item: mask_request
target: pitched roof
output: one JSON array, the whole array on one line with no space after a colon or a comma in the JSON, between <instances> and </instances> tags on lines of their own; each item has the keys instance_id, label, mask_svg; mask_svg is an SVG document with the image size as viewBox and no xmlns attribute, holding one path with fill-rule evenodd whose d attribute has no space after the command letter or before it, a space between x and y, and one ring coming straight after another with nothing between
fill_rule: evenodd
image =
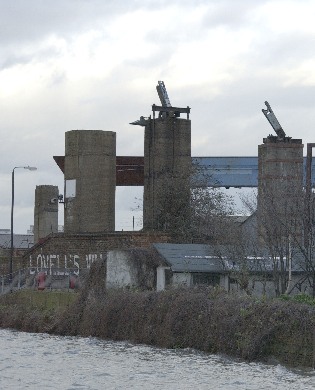
<instances>
[{"instance_id":1,"label":"pitched roof","mask_svg":"<svg viewBox=\"0 0 315 390\"><path fill-rule=\"evenodd\" d=\"M13 239L14 248L23 249L27 249L34 245L34 235L32 234L14 234ZM7 249L11 248L11 235L9 234L0 234L0 248Z\"/></svg>"},{"instance_id":2,"label":"pitched roof","mask_svg":"<svg viewBox=\"0 0 315 390\"><path fill-rule=\"evenodd\" d=\"M213 249L209 245L193 244L153 244L153 245L166 262L171 268L173 272L220 272L224 271L224 265L221 259L213 253Z\"/></svg>"},{"instance_id":3,"label":"pitched roof","mask_svg":"<svg viewBox=\"0 0 315 390\"><path fill-rule=\"evenodd\" d=\"M266 253L261 254L261 256L248 256L240 259L236 253L233 257L233 251L227 246L218 247L214 246L198 244L182 244L158 243L153 245L157 251L163 258L167 265L171 268L173 272L202 272L223 273L229 271L239 271L246 261L246 268L248 271L256 274L273 272L274 262L281 259L274 259ZM293 253L292 272L303 273L303 259L300 253Z\"/></svg>"}]
</instances>

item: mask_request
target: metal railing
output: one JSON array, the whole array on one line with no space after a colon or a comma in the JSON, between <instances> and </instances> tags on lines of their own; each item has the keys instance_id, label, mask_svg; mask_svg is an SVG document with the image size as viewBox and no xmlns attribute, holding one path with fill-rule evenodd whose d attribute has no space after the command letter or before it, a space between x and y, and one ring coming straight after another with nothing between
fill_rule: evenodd
<instances>
[{"instance_id":1,"label":"metal railing","mask_svg":"<svg viewBox=\"0 0 315 390\"><path fill-rule=\"evenodd\" d=\"M80 289L85 281L90 269L81 269L79 274L75 273L73 270L65 268L54 268L53 272L48 268L34 269L36 268L23 268L12 273L12 281L10 284L10 274L0 276L0 295L23 289L52 290L73 290Z\"/></svg>"}]
</instances>

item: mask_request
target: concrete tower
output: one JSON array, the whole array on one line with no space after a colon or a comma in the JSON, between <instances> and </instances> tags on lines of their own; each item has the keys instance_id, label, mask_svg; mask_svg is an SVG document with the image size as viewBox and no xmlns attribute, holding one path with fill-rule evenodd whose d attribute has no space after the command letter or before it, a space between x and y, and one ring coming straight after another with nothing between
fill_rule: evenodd
<instances>
[{"instance_id":1,"label":"concrete tower","mask_svg":"<svg viewBox=\"0 0 315 390\"><path fill-rule=\"evenodd\" d=\"M288 137L282 140L271 136L264 139L264 143L258 147L258 206L260 225L260 231L263 235L267 235L266 239L281 240L288 239L288 235L292 233L296 236L301 234L301 217L304 209L303 184L303 145L301 139L292 139Z\"/></svg>"},{"instance_id":2,"label":"concrete tower","mask_svg":"<svg viewBox=\"0 0 315 390\"><path fill-rule=\"evenodd\" d=\"M65 186L65 196L64 229L65 233L111 232L115 230L115 199L116 177L116 133L107 131L95 130L73 130L65 133L65 166L64 170Z\"/></svg>"},{"instance_id":3,"label":"concrete tower","mask_svg":"<svg viewBox=\"0 0 315 390\"><path fill-rule=\"evenodd\" d=\"M266 109L261 110L277 135L270 135L263 140L264 143L258 147L258 210L259 232L263 240L273 247L272 252L277 251L279 256L283 256L285 250L288 254L288 248L295 240L295 244L302 237L304 213L303 176L303 145L301 139L293 139L287 136L274 113L269 103L265 101Z\"/></svg>"},{"instance_id":4,"label":"concrete tower","mask_svg":"<svg viewBox=\"0 0 315 390\"><path fill-rule=\"evenodd\" d=\"M162 115L158 118L149 119L145 127L144 152L144 192L143 225L145 230L170 230L178 228L187 222L189 215L191 160L191 122L188 118L184 119L180 118L171 111L166 115Z\"/></svg>"},{"instance_id":5,"label":"concrete tower","mask_svg":"<svg viewBox=\"0 0 315 390\"><path fill-rule=\"evenodd\" d=\"M47 185L36 186L35 193L34 220L34 244L38 243L42 239L51 233L55 233L58 232L58 199L59 191L57 186Z\"/></svg>"}]
</instances>

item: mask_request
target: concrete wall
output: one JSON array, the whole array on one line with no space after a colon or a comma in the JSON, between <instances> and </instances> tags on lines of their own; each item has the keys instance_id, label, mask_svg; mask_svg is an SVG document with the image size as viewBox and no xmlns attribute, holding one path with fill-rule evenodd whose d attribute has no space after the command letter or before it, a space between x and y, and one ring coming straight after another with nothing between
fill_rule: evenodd
<instances>
[{"instance_id":1,"label":"concrete wall","mask_svg":"<svg viewBox=\"0 0 315 390\"><path fill-rule=\"evenodd\" d=\"M101 232L104 231L108 232L115 231L115 199L116 177L116 134L113 132L107 132L99 130L73 130L65 133L65 170L64 174L65 182L65 196L64 229L65 233Z\"/></svg>"},{"instance_id":2,"label":"concrete wall","mask_svg":"<svg viewBox=\"0 0 315 390\"><path fill-rule=\"evenodd\" d=\"M57 186L47 185L41 185L36 187L35 192L34 220L34 243L36 243L51 233L58 233L58 199L59 191Z\"/></svg>"},{"instance_id":3,"label":"concrete wall","mask_svg":"<svg viewBox=\"0 0 315 390\"><path fill-rule=\"evenodd\" d=\"M190 187L189 178L191 170L191 124L190 120L172 117L151 119L145 129L144 152L144 192L143 223L144 229L151 230L167 230L167 224L179 218L178 209L182 209L182 218L185 219L185 212L183 207L177 207L179 201L188 205L190 193Z\"/></svg>"},{"instance_id":4,"label":"concrete wall","mask_svg":"<svg viewBox=\"0 0 315 390\"><path fill-rule=\"evenodd\" d=\"M144 251L131 250L133 251L127 250L124 251L120 250L116 250L112 251L109 251L107 255L106 276L106 288L131 288L145 290L156 290L156 265L150 261L150 255L143 252Z\"/></svg>"},{"instance_id":5,"label":"concrete wall","mask_svg":"<svg viewBox=\"0 0 315 390\"><path fill-rule=\"evenodd\" d=\"M158 266L156 271L157 273L157 278L156 289L157 291L161 291L165 290L166 286L166 278L165 274L166 270L170 270L170 267L160 266Z\"/></svg>"},{"instance_id":6,"label":"concrete wall","mask_svg":"<svg viewBox=\"0 0 315 390\"><path fill-rule=\"evenodd\" d=\"M122 251L109 251L107 258L106 285L107 288L115 288L130 287L137 286L137 281L134 268L133 270L131 261L130 263L129 255Z\"/></svg>"}]
</instances>

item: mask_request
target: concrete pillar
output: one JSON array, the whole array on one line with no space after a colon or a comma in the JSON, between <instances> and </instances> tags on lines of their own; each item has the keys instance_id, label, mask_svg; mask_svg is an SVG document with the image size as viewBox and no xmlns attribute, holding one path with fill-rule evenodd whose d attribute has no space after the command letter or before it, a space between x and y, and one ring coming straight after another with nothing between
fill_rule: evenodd
<instances>
[{"instance_id":1,"label":"concrete pillar","mask_svg":"<svg viewBox=\"0 0 315 390\"><path fill-rule=\"evenodd\" d=\"M34 245L38 242L43 238L44 238L51 233L55 233L58 232L58 199L59 191L57 186L49 185L42 185L36 186L35 193L34 220Z\"/></svg>"},{"instance_id":2,"label":"concrete pillar","mask_svg":"<svg viewBox=\"0 0 315 390\"><path fill-rule=\"evenodd\" d=\"M157 292L158 291L162 291L165 290L166 284L166 282L165 271L171 268L168 267L160 266L156 269L157 274L156 287Z\"/></svg>"},{"instance_id":3,"label":"concrete pillar","mask_svg":"<svg viewBox=\"0 0 315 390\"><path fill-rule=\"evenodd\" d=\"M173 117L150 119L145 128L144 153L144 194L143 217L143 225L145 230L162 230L166 231L170 230L170 225L183 224L187 221L190 196L191 150L191 120Z\"/></svg>"},{"instance_id":4,"label":"concrete pillar","mask_svg":"<svg viewBox=\"0 0 315 390\"><path fill-rule=\"evenodd\" d=\"M73 130L65 133L65 168L64 172L65 184L65 194L64 229L65 233L111 232L115 230L115 199L116 177L116 133L108 131L94 130Z\"/></svg>"},{"instance_id":5,"label":"concrete pillar","mask_svg":"<svg viewBox=\"0 0 315 390\"><path fill-rule=\"evenodd\" d=\"M260 233L276 240L287 239L289 230L296 235L301 235L301 220L304 210L303 181L303 147L302 140L298 139L291 139L282 141L266 138L263 144L258 146L258 220Z\"/></svg>"}]
</instances>

